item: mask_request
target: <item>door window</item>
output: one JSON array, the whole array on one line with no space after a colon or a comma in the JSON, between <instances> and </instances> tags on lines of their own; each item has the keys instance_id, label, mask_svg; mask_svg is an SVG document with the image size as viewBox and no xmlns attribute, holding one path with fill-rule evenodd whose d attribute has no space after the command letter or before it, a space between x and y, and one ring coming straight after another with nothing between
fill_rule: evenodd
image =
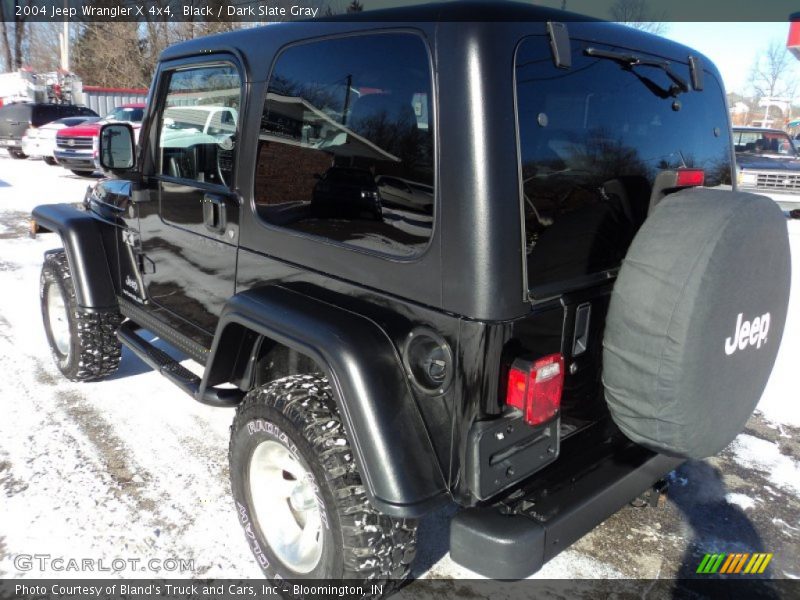
<instances>
[{"instance_id":1,"label":"door window","mask_svg":"<svg viewBox=\"0 0 800 600\"><path fill-rule=\"evenodd\" d=\"M241 83L237 70L232 65L214 65L176 70L169 74L168 91L160 118L158 149L157 174L171 178L214 185L229 186L231 182L237 142L237 128L239 116Z\"/></svg>"}]
</instances>

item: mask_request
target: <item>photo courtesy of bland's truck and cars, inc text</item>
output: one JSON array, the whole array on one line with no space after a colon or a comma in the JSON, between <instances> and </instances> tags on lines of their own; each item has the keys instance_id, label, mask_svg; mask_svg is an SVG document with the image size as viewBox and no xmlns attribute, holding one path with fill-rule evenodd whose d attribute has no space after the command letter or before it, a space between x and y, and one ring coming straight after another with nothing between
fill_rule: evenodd
<instances>
[{"instance_id":1,"label":"photo courtesy of bland's truck and cars, inc text","mask_svg":"<svg viewBox=\"0 0 800 600\"><path fill-rule=\"evenodd\" d=\"M800 353L800 227L800 12L787 0L759 7L646 0L293 0L0 0L0 596L15 599L433 597L505 598L599 596L671 598L796 597L800 553L800 427L795 364Z\"/></svg>"}]
</instances>

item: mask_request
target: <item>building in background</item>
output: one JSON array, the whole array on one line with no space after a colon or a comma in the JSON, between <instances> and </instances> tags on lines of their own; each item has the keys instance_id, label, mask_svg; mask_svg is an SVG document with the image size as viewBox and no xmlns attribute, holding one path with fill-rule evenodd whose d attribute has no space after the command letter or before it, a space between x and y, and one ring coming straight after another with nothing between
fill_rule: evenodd
<instances>
[{"instance_id":1,"label":"building in background","mask_svg":"<svg viewBox=\"0 0 800 600\"><path fill-rule=\"evenodd\" d=\"M92 86L83 86L83 104L95 111L98 114L102 116L108 114L115 108L119 106L131 104L144 103L147 96L148 90L144 88L116 88Z\"/></svg>"},{"instance_id":2,"label":"building in background","mask_svg":"<svg viewBox=\"0 0 800 600\"><path fill-rule=\"evenodd\" d=\"M144 88L118 88L91 86L83 86L81 80L75 74L60 70L48 73L35 73L29 69L20 69L19 71L0 74L0 106L16 102L28 102L85 105L101 115L109 114L114 108L126 104L145 102L148 90Z\"/></svg>"}]
</instances>

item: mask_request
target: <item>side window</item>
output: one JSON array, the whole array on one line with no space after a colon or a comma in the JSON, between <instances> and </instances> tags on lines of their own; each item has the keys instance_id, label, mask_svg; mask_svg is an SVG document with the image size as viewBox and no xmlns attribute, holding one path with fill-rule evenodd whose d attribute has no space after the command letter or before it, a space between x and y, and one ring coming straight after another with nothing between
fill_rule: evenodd
<instances>
[{"instance_id":1,"label":"side window","mask_svg":"<svg viewBox=\"0 0 800 600\"><path fill-rule=\"evenodd\" d=\"M168 91L160 118L160 132L157 153L158 159L156 163L157 174L178 179L226 186L230 184L236 150L241 88L240 78L235 68L231 64L190 68L173 71L169 76Z\"/></svg>"},{"instance_id":2,"label":"side window","mask_svg":"<svg viewBox=\"0 0 800 600\"><path fill-rule=\"evenodd\" d=\"M426 245L432 230L434 194L434 173L431 75L427 50L421 38L411 34L372 34L302 44L288 48L279 55L270 78L262 116L254 186L257 215L274 225L389 254L407 256L418 254Z\"/></svg>"},{"instance_id":3,"label":"side window","mask_svg":"<svg viewBox=\"0 0 800 600\"><path fill-rule=\"evenodd\" d=\"M38 127L50 122L58 118L59 105L37 105L32 108L32 113L31 120L33 126Z\"/></svg>"}]
</instances>

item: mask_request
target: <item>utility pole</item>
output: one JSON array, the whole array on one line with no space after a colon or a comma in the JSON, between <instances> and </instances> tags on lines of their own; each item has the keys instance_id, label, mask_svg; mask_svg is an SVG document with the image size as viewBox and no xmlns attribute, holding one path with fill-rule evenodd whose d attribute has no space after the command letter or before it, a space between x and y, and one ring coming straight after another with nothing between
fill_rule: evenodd
<instances>
[{"instance_id":1,"label":"utility pole","mask_svg":"<svg viewBox=\"0 0 800 600\"><path fill-rule=\"evenodd\" d=\"M69 21L66 17L63 24L63 32L61 35L61 67L65 72L69 72L70 68L70 56ZM64 0L64 8L68 9L69 0ZM64 13L69 14L67 9Z\"/></svg>"},{"instance_id":2,"label":"utility pole","mask_svg":"<svg viewBox=\"0 0 800 600\"><path fill-rule=\"evenodd\" d=\"M346 126L347 118L347 112L349 108L351 91L352 81L352 74L348 74L346 77L346 87L344 103L342 114L342 124Z\"/></svg>"},{"instance_id":3,"label":"utility pole","mask_svg":"<svg viewBox=\"0 0 800 600\"><path fill-rule=\"evenodd\" d=\"M66 19L63 24L63 32L59 35L60 41L61 69L69 73L70 68L69 25L69 23Z\"/></svg>"}]
</instances>

